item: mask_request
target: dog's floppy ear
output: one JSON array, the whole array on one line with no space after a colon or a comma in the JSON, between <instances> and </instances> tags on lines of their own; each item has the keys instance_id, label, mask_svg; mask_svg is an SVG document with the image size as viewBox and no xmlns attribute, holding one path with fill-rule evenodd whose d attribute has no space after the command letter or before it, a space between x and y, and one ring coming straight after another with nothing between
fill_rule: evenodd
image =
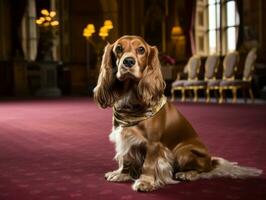
<instances>
[{"instance_id":1,"label":"dog's floppy ear","mask_svg":"<svg viewBox=\"0 0 266 200\"><path fill-rule=\"evenodd\" d=\"M94 89L94 98L97 103L103 108L105 108L114 104L117 95L115 91L114 90L115 76L116 70L113 52L112 51L114 45L108 43L104 49L104 53L102 59L97 85Z\"/></svg>"},{"instance_id":2,"label":"dog's floppy ear","mask_svg":"<svg viewBox=\"0 0 266 200\"><path fill-rule=\"evenodd\" d=\"M153 47L149 47L148 63L143 73L143 76L138 85L138 93L142 101L147 105L153 105L160 99L164 92L165 87L165 83L163 79L161 71L161 67L158 55L158 51L156 47L155 46Z\"/></svg>"}]
</instances>

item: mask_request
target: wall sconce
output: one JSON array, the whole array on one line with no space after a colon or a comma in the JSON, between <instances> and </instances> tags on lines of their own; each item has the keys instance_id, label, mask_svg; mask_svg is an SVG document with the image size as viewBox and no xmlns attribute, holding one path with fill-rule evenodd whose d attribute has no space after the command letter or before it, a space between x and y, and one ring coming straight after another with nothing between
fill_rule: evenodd
<instances>
[{"instance_id":1,"label":"wall sconce","mask_svg":"<svg viewBox=\"0 0 266 200\"><path fill-rule=\"evenodd\" d=\"M104 41L105 39L109 34L109 32L112 28L113 30L113 25L111 20L106 20L105 19L104 24L99 30L99 35ZM95 28L93 24L88 24L83 30L83 36L87 38L88 40L92 35L94 32L95 34Z\"/></svg>"},{"instance_id":2,"label":"wall sconce","mask_svg":"<svg viewBox=\"0 0 266 200\"><path fill-rule=\"evenodd\" d=\"M50 11L50 12L46 9L42 9L41 12L42 16L38 19L35 21L37 25L46 27L51 26L57 26L59 25L59 21L55 19L56 13L55 11Z\"/></svg>"}]
</instances>

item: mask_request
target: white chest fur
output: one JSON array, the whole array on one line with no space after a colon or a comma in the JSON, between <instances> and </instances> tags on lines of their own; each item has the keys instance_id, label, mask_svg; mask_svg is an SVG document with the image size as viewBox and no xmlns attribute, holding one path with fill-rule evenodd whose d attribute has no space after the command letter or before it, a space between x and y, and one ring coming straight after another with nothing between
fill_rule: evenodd
<instances>
[{"instance_id":1,"label":"white chest fur","mask_svg":"<svg viewBox=\"0 0 266 200\"><path fill-rule=\"evenodd\" d=\"M113 129L109 136L109 138L111 142L115 143L116 154L115 159L117 159L120 157L122 157L128 153L130 149L133 145L138 145L144 142L145 142L146 139L143 137L137 136L134 132L129 129L131 128L124 128L120 126L116 128L114 126Z\"/></svg>"}]
</instances>

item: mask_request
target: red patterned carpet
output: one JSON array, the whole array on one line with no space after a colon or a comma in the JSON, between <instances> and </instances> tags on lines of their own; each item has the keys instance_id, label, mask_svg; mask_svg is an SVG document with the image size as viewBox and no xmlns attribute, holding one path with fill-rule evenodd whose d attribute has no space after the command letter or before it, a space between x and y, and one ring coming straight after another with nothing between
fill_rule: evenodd
<instances>
[{"instance_id":1,"label":"red patterned carpet","mask_svg":"<svg viewBox=\"0 0 266 200\"><path fill-rule=\"evenodd\" d=\"M265 174L258 178L242 180L223 179L201 180L193 182L169 185L162 189L151 193L138 193L131 191L131 183L112 183L105 181L103 177L104 173L115 168L116 164L112 159L114 155L113 145L108 140L108 135L111 128L111 109L104 110L98 109L92 101L88 99L73 98L75 99L0 102L0 200L92 200L97 199L130 200L136 199L140 200L171 199L185 200L192 199L198 200L202 199L207 200L266 199L266 178ZM220 156L240 163L240 164L259 168L266 171L266 105L236 105L176 104L177 108L189 119L209 148L213 155Z\"/></svg>"}]
</instances>

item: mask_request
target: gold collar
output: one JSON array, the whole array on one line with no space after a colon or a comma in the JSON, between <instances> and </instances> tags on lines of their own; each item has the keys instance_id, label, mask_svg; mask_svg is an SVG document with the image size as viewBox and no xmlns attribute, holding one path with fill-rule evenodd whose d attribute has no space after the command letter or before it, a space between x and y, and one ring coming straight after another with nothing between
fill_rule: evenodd
<instances>
[{"instance_id":1,"label":"gold collar","mask_svg":"<svg viewBox=\"0 0 266 200\"><path fill-rule=\"evenodd\" d=\"M133 126L137 124L142 121L154 116L154 115L160 111L162 107L166 104L167 100L167 98L163 95L158 102L158 103L151 107L150 107L143 112L136 112L132 113L132 112L121 111L117 109L115 105L113 107L113 117L116 122L118 122L120 126L125 127Z\"/></svg>"}]
</instances>

